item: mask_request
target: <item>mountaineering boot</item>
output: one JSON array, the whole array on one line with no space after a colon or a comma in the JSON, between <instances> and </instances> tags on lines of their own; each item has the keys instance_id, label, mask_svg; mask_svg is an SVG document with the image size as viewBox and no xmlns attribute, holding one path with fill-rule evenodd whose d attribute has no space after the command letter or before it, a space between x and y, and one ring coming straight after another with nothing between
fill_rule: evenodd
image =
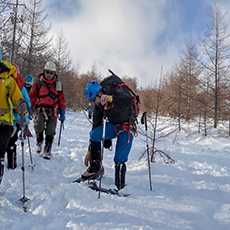
<instances>
[{"instance_id":1,"label":"mountaineering boot","mask_svg":"<svg viewBox=\"0 0 230 230\"><path fill-rule=\"evenodd\" d=\"M115 185L119 191L120 189L121 186L120 185L121 182L120 177L120 163L117 163L116 161L115 166Z\"/></svg>"},{"instance_id":2,"label":"mountaineering boot","mask_svg":"<svg viewBox=\"0 0 230 230\"><path fill-rule=\"evenodd\" d=\"M43 149L43 158L49 160L51 157L51 151L53 139L53 136L49 135L46 136L44 151Z\"/></svg>"},{"instance_id":3,"label":"mountaineering boot","mask_svg":"<svg viewBox=\"0 0 230 230\"><path fill-rule=\"evenodd\" d=\"M15 143L14 146L12 146L8 148L7 149L7 168L10 169L15 169L17 166L17 162L16 147L17 147Z\"/></svg>"},{"instance_id":4,"label":"mountaineering boot","mask_svg":"<svg viewBox=\"0 0 230 230\"><path fill-rule=\"evenodd\" d=\"M39 154L40 154L42 150L43 138L43 132L39 133L36 133L36 147L35 145L36 149L36 153Z\"/></svg>"},{"instance_id":5,"label":"mountaineering boot","mask_svg":"<svg viewBox=\"0 0 230 230\"><path fill-rule=\"evenodd\" d=\"M4 171L4 158L0 158L0 185L3 177Z\"/></svg>"},{"instance_id":6,"label":"mountaineering boot","mask_svg":"<svg viewBox=\"0 0 230 230\"><path fill-rule=\"evenodd\" d=\"M121 172L121 182L120 186L121 184L121 188L122 190L125 186L125 180L126 168L126 164L124 163L122 163Z\"/></svg>"},{"instance_id":7,"label":"mountaineering boot","mask_svg":"<svg viewBox=\"0 0 230 230\"><path fill-rule=\"evenodd\" d=\"M94 161L90 161L90 165L87 169L82 175L82 179L87 180L93 180L98 178L99 176L104 174L104 168L105 167L101 166L101 161L99 160L92 160Z\"/></svg>"},{"instance_id":8,"label":"mountaineering boot","mask_svg":"<svg viewBox=\"0 0 230 230\"><path fill-rule=\"evenodd\" d=\"M101 164L101 142L91 142L90 145L89 149L90 153L90 165L87 169L82 175L82 179L86 180L93 179L97 179L98 177L99 176L104 174L104 168Z\"/></svg>"}]
</instances>

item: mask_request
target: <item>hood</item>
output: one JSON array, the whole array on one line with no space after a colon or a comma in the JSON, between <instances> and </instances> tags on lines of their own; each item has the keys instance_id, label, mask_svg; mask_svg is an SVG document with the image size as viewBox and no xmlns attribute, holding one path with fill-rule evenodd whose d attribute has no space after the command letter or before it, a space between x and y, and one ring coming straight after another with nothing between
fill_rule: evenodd
<instances>
[{"instance_id":1,"label":"hood","mask_svg":"<svg viewBox=\"0 0 230 230\"><path fill-rule=\"evenodd\" d=\"M10 75L14 78L16 79L17 77L17 71L15 67L10 64L11 63L4 61L2 61L0 62L3 67L4 65L6 69L5 71L1 73L1 78L5 78L5 79ZM8 71L9 69L9 73Z\"/></svg>"}]
</instances>

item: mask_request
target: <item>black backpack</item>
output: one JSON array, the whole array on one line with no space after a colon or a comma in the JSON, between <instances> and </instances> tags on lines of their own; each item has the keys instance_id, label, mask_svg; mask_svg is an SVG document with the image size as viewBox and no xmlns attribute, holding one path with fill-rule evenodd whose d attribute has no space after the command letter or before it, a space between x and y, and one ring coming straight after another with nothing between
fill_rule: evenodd
<instances>
[{"instance_id":1,"label":"black backpack","mask_svg":"<svg viewBox=\"0 0 230 230\"><path fill-rule=\"evenodd\" d=\"M133 124L136 120L137 122L137 117L139 112L139 108L138 105L140 101L139 98L139 96L135 94L125 82L124 82L115 74L109 69L109 71L112 75L105 78L100 84L102 86L106 93L113 94L113 90L117 87L123 89L127 96L128 97L132 98L132 103L128 109L130 110L130 113L129 124Z\"/></svg>"}]
</instances>

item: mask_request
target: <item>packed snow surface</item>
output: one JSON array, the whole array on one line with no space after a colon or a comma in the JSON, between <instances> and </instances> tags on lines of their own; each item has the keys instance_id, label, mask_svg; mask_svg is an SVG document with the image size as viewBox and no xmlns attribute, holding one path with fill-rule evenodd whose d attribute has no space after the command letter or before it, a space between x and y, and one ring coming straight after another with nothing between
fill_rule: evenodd
<instances>
[{"instance_id":1,"label":"packed snow surface","mask_svg":"<svg viewBox=\"0 0 230 230\"><path fill-rule=\"evenodd\" d=\"M86 168L83 162L88 147L91 124L83 112L68 112L61 138L61 146L57 146L59 133L60 121L57 127L54 145L52 149L53 154L51 160L46 160L35 153L35 135L32 121L30 125L30 129L34 137L30 138L30 142L32 153L32 159L35 165L34 170L30 167L30 158L28 144L28 140L25 140L24 150L25 156L25 196L30 199L25 204L27 212L23 212L23 203L18 200L23 197L22 170L22 152L21 141L17 142L17 159L18 167L14 170L10 170L5 167L5 172L0 189L0 230L28 230L101 229L120 229L191 230L230 230L230 141L228 137L228 124L222 127L221 133L217 128L206 137L199 133L195 123L183 123L181 132L177 131L167 134L176 127L173 121L161 118L158 123L158 137L166 135L155 143L155 147L166 153L175 160L175 164L166 164L156 153L156 162L151 164L152 191L150 191L149 171L147 157L147 153L139 160L146 149L146 141L144 125L138 124L139 135L134 140L127 164L126 186L123 191L132 194L128 197L120 197L101 193L99 200L98 193L88 188L86 183L77 184L71 182L79 177ZM113 160L114 150L110 151L105 149L103 163L105 170L105 174L102 180L102 187L109 188L114 188L114 164ZM150 121L148 135L151 136ZM114 147L117 140L113 140ZM152 145L149 139L148 145Z\"/></svg>"}]
</instances>

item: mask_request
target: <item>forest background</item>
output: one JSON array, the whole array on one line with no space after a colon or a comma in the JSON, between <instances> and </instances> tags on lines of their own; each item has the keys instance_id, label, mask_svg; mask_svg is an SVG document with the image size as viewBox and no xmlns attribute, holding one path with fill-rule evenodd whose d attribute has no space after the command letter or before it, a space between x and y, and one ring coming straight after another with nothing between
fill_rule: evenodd
<instances>
[{"instance_id":1,"label":"forest background","mask_svg":"<svg viewBox=\"0 0 230 230\"><path fill-rule=\"evenodd\" d=\"M230 79L229 75L230 59L230 35L229 24L226 18L226 13L222 7L220 1L214 1L209 16L209 23L205 32L201 34L199 42L194 42L192 38L187 41L182 54L175 62L171 69L164 70L162 65L159 72L159 80L144 87L138 87L138 78L135 76L119 75L123 73L117 73L141 99L140 110L145 111L151 117L155 116L155 123L151 125L156 132L157 117L160 116L174 118L178 125L178 129L181 130L181 121L182 119L188 122L196 122L198 132L203 132L206 136L210 130L217 127L223 121L230 120ZM21 75L25 77L27 74L31 74L35 79L43 70L43 66L47 60L52 60L56 63L58 77L64 85L67 104L67 108L75 110L85 110L89 103L84 94L84 90L87 83L92 80L98 80L99 82L105 77L99 73L96 62L92 64L87 72L81 73L76 69L73 63L65 36L62 29L56 36L50 36L51 23L48 27L46 21L48 13L44 7L41 0L32 0L26 5L19 0L11 1L7 0L0 1L0 46L4 60L14 62L19 66ZM230 131L224 135L229 136Z\"/></svg>"}]
</instances>

